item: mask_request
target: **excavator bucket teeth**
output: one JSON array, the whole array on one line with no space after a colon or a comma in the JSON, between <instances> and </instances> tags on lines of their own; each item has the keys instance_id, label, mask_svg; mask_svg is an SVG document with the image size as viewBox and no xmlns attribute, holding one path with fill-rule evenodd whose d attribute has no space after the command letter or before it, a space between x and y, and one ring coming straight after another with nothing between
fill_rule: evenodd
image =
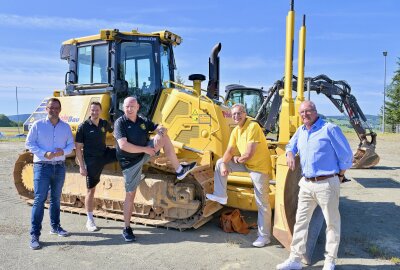
<instances>
[{"instance_id":1,"label":"excavator bucket teeth","mask_svg":"<svg viewBox=\"0 0 400 270\"><path fill-rule=\"evenodd\" d=\"M365 146L358 148L356 153L354 154L353 159L353 163L352 168L359 169L363 169L370 168L378 164L380 160L380 158L376 152L375 151L375 147L371 145L369 146Z\"/></svg>"}]
</instances>

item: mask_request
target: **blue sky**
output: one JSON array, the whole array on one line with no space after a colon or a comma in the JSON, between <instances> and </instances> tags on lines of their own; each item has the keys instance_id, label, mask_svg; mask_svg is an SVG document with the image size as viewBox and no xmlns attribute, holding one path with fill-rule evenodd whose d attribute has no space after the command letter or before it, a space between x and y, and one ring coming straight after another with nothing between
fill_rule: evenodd
<instances>
[{"instance_id":1,"label":"blue sky","mask_svg":"<svg viewBox=\"0 0 400 270\"><path fill-rule=\"evenodd\" d=\"M191 73L201 73L208 76L208 57L213 46L219 42L223 43L220 55L221 67L221 87L234 82L248 86L268 88L275 81L283 77L284 67L285 20L289 6L289 0L239 1L235 0L225 1L125 1L43 1L1 0L0 19L0 112L9 115L16 114L15 87L18 86L19 113L31 113L45 96L49 96L54 89L63 89L67 62L59 59L59 50L62 42L70 38L96 34L102 29L115 28L126 31L133 29L146 32L168 29L182 36L184 42L174 49L178 70L185 80ZM347 80L365 114L378 114L383 102L384 59L382 52L387 50L387 82L391 82L400 54L400 1L396 0L301 0L296 0L295 4L296 18L294 59L297 60L298 31L301 25L302 14L306 14L307 34L305 76L315 76L323 73L335 80ZM340 114L326 98L316 98L318 110L327 116ZM297 74L297 65L295 61L293 74Z\"/></svg>"}]
</instances>

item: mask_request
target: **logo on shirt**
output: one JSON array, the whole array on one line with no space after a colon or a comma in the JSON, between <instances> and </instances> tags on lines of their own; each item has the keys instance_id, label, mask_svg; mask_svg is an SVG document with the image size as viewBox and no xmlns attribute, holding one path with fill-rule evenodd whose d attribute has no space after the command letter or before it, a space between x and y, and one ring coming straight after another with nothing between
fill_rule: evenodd
<instances>
[{"instance_id":1,"label":"logo on shirt","mask_svg":"<svg viewBox=\"0 0 400 270\"><path fill-rule=\"evenodd\" d=\"M144 123L143 123L139 126L144 130L146 130L146 127Z\"/></svg>"},{"instance_id":2,"label":"logo on shirt","mask_svg":"<svg viewBox=\"0 0 400 270\"><path fill-rule=\"evenodd\" d=\"M101 130L104 134L105 131L105 128L103 127L102 126Z\"/></svg>"}]
</instances>

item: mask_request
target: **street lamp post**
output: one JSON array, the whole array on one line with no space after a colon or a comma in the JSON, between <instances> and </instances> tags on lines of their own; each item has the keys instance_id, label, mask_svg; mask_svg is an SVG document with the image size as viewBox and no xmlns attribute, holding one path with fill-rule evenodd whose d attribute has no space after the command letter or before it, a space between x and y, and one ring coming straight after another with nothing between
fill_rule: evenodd
<instances>
[{"instance_id":1,"label":"street lamp post","mask_svg":"<svg viewBox=\"0 0 400 270\"><path fill-rule=\"evenodd\" d=\"M386 132L385 131L385 106L386 90L386 63L387 51L385 51L383 52L384 60L384 88L383 95L384 93L383 102L383 109L382 126L382 133Z\"/></svg>"}]
</instances>

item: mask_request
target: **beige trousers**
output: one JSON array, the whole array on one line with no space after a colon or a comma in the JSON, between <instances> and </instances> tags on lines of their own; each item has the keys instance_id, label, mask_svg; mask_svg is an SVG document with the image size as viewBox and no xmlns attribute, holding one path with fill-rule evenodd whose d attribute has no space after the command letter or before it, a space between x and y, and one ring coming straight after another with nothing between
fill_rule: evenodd
<instances>
[{"instance_id":1,"label":"beige trousers","mask_svg":"<svg viewBox=\"0 0 400 270\"><path fill-rule=\"evenodd\" d=\"M316 182L306 181L304 177L300 180L299 184L300 188L298 200L298 207L296 215L296 223L294 227L294 233L291 245L290 259L300 262L304 253L306 252L306 242L308 234L308 228L313 212L318 204L321 208L327 226L326 230L325 261L328 262L335 262L340 241L340 229L341 223L339 209L340 181L337 176L335 176L324 180Z\"/></svg>"},{"instance_id":2,"label":"beige trousers","mask_svg":"<svg viewBox=\"0 0 400 270\"><path fill-rule=\"evenodd\" d=\"M271 235L271 215L272 217L271 208L269 202L269 176L265 174L258 172L252 171L246 168L244 164L238 164L230 161L226 164L231 172L249 172L254 187L254 191L256 202L258 209L258 217L257 221L258 229L258 236L261 236L270 239ZM214 176L214 195L225 198L227 197L227 177L221 176L221 171L220 167L223 159L219 159L216 164Z\"/></svg>"}]
</instances>

